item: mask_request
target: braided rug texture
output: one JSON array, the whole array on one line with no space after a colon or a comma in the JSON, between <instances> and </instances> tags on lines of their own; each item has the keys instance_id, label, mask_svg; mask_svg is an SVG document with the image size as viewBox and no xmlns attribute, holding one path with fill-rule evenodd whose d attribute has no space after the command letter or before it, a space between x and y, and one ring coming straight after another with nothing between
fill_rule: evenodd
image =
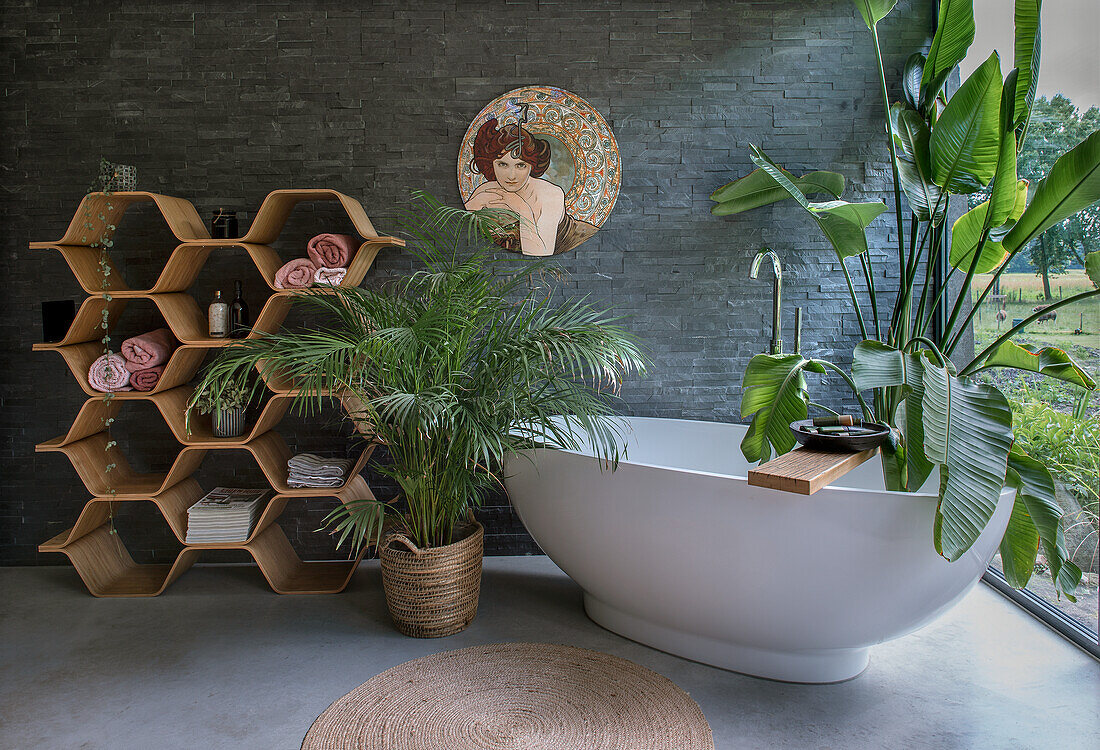
<instances>
[{"instance_id":1,"label":"braided rug texture","mask_svg":"<svg viewBox=\"0 0 1100 750\"><path fill-rule=\"evenodd\" d=\"M333 703L314 721L301 746L306 750L714 750L711 730L698 704L667 678L625 659L590 650L561 645L512 643L477 646L415 659L381 673Z\"/></svg>"}]
</instances>

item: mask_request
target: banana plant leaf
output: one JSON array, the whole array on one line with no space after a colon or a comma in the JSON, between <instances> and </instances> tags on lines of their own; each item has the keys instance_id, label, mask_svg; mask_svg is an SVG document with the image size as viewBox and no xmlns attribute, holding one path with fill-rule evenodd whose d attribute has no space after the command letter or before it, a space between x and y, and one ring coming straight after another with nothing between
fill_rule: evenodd
<instances>
[{"instance_id":1,"label":"banana plant leaf","mask_svg":"<svg viewBox=\"0 0 1100 750\"><path fill-rule=\"evenodd\" d=\"M901 187L908 200L911 212L921 221L932 220L932 211L936 212L935 225L941 223L947 212L948 201L943 199L940 187L933 182L931 171L931 158L929 146L930 132L927 122L918 112L899 103L891 106L891 135L894 141Z\"/></svg>"},{"instance_id":2,"label":"banana plant leaf","mask_svg":"<svg viewBox=\"0 0 1100 750\"><path fill-rule=\"evenodd\" d=\"M865 228L875 218L887 209L882 201L855 203L837 200L824 203L811 203L795 184L788 179L781 168L757 147L753 146L751 150L751 159L762 171L766 173L812 216L828 239L841 260L868 251Z\"/></svg>"},{"instance_id":3,"label":"banana plant leaf","mask_svg":"<svg viewBox=\"0 0 1100 750\"><path fill-rule=\"evenodd\" d=\"M1000 142L1000 103L1002 82L999 59L994 51L987 60L979 66L952 97L935 123L930 140L933 182L951 192L958 194L971 194L987 184L996 172Z\"/></svg>"},{"instance_id":4,"label":"banana plant leaf","mask_svg":"<svg viewBox=\"0 0 1100 750\"><path fill-rule=\"evenodd\" d=\"M1039 73L1041 44L1041 0L1016 0L1014 11L1015 36L1014 45L1014 65L1020 72L1015 84L1013 116L1013 126L1018 144L1021 149L1026 134L1036 90Z\"/></svg>"},{"instance_id":5,"label":"banana plant leaf","mask_svg":"<svg viewBox=\"0 0 1100 750\"><path fill-rule=\"evenodd\" d=\"M1038 350L1029 345L1020 345L1010 341L1005 341L992 352L974 372L997 367L1003 367L1038 373L1092 390L1096 389L1096 384L1092 377L1064 350L1053 347L1044 347Z\"/></svg>"},{"instance_id":6,"label":"banana plant leaf","mask_svg":"<svg viewBox=\"0 0 1100 750\"><path fill-rule=\"evenodd\" d=\"M875 340L865 340L858 343L853 352L852 377L859 391L877 388L903 385L907 382L906 363L905 355L900 350Z\"/></svg>"},{"instance_id":7,"label":"banana plant leaf","mask_svg":"<svg viewBox=\"0 0 1100 750\"><path fill-rule=\"evenodd\" d=\"M1100 250L1088 253L1085 257L1085 269L1087 275L1095 287L1100 287Z\"/></svg>"},{"instance_id":8,"label":"banana plant leaf","mask_svg":"<svg viewBox=\"0 0 1100 750\"><path fill-rule=\"evenodd\" d=\"M719 216L736 214L792 197L788 191L781 186L766 172L759 168L744 177L719 188L711 194L710 198L718 204L711 208L712 213ZM798 178L783 169L783 174L804 194L824 193L837 198L843 193L845 181L843 176L834 172L822 171L811 172Z\"/></svg>"},{"instance_id":9,"label":"banana plant leaf","mask_svg":"<svg viewBox=\"0 0 1100 750\"><path fill-rule=\"evenodd\" d=\"M907 377L906 386L906 396L899 405L894 418L902 433L906 447L906 490L912 492L918 491L925 483L934 467L924 451L925 436L923 406L924 394L923 370L920 355L907 352L905 359Z\"/></svg>"},{"instance_id":10,"label":"banana plant leaf","mask_svg":"<svg viewBox=\"0 0 1100 750\"><path fill-rule=\"evenodd\" d=\"M888 15L896 4L897 0L852 0L859 11L869 30L873 28L878 22Z\"/></svg>"},{"instance_id":11,"label":"banana plant leaf","mask_svg":"<svg viewBox=\"0 0 1100 750\"><path fill-rule=\"evenodd\" d=\"M1018 489L1013 508L1006 531L1000 543L1001 565L1003 574L1010 585L1018 589L1024 588L1028 583L1034 569L1036 557L1040 542L1038 531L1027 509L1027 505ZM1011 478L1007 484L1015 484ZM1008 471L1010 476L1013 470Z\"/></svg>"},{"instance_id":12,"label":"banana plant leaf","mask_svg":"<svg viewBox=\"0 0 1100 750\"><path fill-rule=\"evenodd\" d=\"M969 269L986 221L986 213L989 209L990 201L985 201L972 209L958 219L953 226L949 259L951 265L955 268L965 271ZM1001 242L991 239L997 234L992 231L983 246L975 273L986 273L1001 265L1008 253ZM1028 183L1024 180L1019 180L1016 185L1015 204L1007 216L1007 221L1017 221L1025 209Z\"/></svg>"},{"instance_id":13,"label":"banana plant leaf","mask_svg":"<svg viewBox=\"0 0 1100 750\"><path fill-rule=\"evenodd\" d=\"M1019 70L1013 69L1009 74L1002 88L1000 109L1001 137L1000 149L995 174L991 188L989 202L991 209L987 219L989 227L998 227L1010 218L1017 201L1017 144L1013 126L1014 93ZM1017 214L1011 219L1019 219Z\"/></svg>"},{"instance_id":14,"label":"banana plant leaf","mask_svg":"<svg viewBox=\"0 0 1100 750\"><path fill-rule=\"evenodd\" d=\"M927 103L933 100L948 75L963 59L975 36L975 24L972 0L940 0L937 28L924 67L921 84L921 101Z\"/></svg>"},{"instance_id":15,"label":"banana plant leaf","mask_svg":"<svg viewBox=\"0 0 1100 750\"><path fill-rule=\"evenodd\" d=\"M1039 182L1029 205L1010 232L1003 239L1004 247L1010 252L1015 252L1050 227L1077 213L1100 199L1100 130L1094 132L1078 145L1061 156L1044 179Z\"/></svg>"},{"instance_id":16,"label":"banana plant leaf","mask_svg":"<svg viewBox=\"0 0 1100 750\"><path fill-rule=\"evenodd\" d=\"M823 368L797 354L775 355L760 354L753 357L744 373L741 412L742 419L752 416L750 427L741 444L741 450L749 461L767 461L771 456L771 447L778 454L786 453L796 445L789 428L790 423L807 417L808 409L807 385L802 370L822 372Z\"/></svg>"},{"instance_id":17,"label":"banana plant leaf","mask_svg":"<svg viewBox=\"0 0 1100 750\"><path fill-rule=\"evenodd\" d=\"M911 108L918 109L920 105L920 85L926 61L925 55L919 51L911 54L907 59L903 69L902 82L903 91L906 101Z\"/></svg>"},{"instance_id":18,"label":"banana plant leaf","mask_svg":"<svg viewBox=\"0 0 1100 750\"><path fill-rule=\"evenodd\" d=\"M1012 444L1011 411L1006 399L996 388L952 376L946 368L932 362L928 354L921 354L924 390L923 403L924 448L928 459L940 467L941 479L939 504L934 532L934 541L937 551L950 561L956 560L970 548L988 523L996 508L1005 479L1008 454Z\"/></svg>"},{"instance_id":19,"label":"banana plant leaf","mask_svg":"<svg viewBox=\"0 0 1100 750\"><path fill-rule=\"evenodd\" d=\"M1056 590L1071 601L1076 601L1073 593L1081 579L1081 571L1069 558L1061 523L1063 512L1055 500L1055 487L1049 472L1043 464L1027 455L1014 445L1007 459L1006 485L1017 488L1017 501L1022 500L1038 534ZM1021 547L1031 539L1022 540L1011 539L1009 543L1014 547ZM1005 539L1009 539L1007 532Z\"/></svg>"}]
</instances>

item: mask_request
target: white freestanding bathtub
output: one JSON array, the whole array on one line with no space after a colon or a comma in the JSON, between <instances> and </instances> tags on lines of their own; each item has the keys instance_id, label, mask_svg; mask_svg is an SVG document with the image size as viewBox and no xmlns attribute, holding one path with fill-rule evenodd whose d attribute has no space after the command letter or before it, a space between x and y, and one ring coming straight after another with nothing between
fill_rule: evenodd
<instances>
[{"instance_id":1,"label":"white freestanding bathtub","mask_svg":"<svg viewBox=\"0 0 1100 750\"><path fill-rule=\"evenodd\" d=\"M778 680L815 683L840 681L859 675L868 664L870 646L912 632L946 611L976 583L994 555L1010 516L1014 492L1005 490L989 526L961 559L949 564L933 550L936 479L917 494L885 491L878 458L872 460L810 497L749 486L739 445L747 427L733 424L650 418L624 418L629 455L613 473L585 454L544 448L509 457L505 467L507 491L524 524L547 555L582 587L587 616L607 629L657 649L722 668Z\"/></svg>"}]
</instances>

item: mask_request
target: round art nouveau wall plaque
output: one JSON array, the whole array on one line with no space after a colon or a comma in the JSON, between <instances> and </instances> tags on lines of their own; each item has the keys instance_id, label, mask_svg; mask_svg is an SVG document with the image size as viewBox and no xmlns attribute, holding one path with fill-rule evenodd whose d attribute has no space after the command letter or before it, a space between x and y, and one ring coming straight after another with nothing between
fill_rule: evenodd
<instances>
[{"instance_id":1,"label":"round art nouveau wall plaque","mask_svg":"<svg viewBox=\"0 0 1100 750\"><path fill-rule=\"evenodd\" d=\"M545 256L567 252L584 242L601 227L614 206L621 182L621 164L617 143L605 120L589 103L574 94L555 87L533 86L511 90L489 103L470 124L462 143L458 164L459 187L464 206L470 210L488 207L513 210L521 218L500 236L498 243L506 249L532 256Z\"/></svg>"}]
</instances>

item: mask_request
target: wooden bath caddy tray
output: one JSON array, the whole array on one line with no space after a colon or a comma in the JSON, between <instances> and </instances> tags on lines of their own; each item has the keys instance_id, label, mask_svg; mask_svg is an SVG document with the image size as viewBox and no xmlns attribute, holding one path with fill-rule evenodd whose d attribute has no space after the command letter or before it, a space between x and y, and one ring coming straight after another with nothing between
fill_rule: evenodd
<instances>
[{"instance_id":1,"label":"wooden bath caddy tray","mask_svg":"<svg viewBox=\"0 0 1100 750\"><path fill-rule=\"evenodd\" d=\"M63 237L55 242L33 242L30 248L60 252L89 298L85 300L62 342L34 345L35 351L55 351L63 356L79 386L90 396L65 434L36 446L37 451L65 453L90 495L74 524L38 547L40 551L66 554L92 594L101 597L156 596L189 568L204 549L246 549L272 588L279 594L335 593L344 590L365 550L342 562L307 562L300 559L276 521L290 501L306 502L319 497L335 498L345 504L374 498L365 480L358 474L372 451L368 448L358 459L347 483L339 488L290 488L286 481L290 449L276 429L295 393L277 382L264 381L272 394L250 432L238 438L214 438L207 418L198 418L191 434L184 429L185 408L193 390L189 384L209 351L235 342L208 337L204 312L188 291L211 253L244 247L271 290L252 328L272 333L284 322L293 292L274 289L274 278L281 261L271 244L277 240L292 210L299 202L338 201L356 229L360 244L350 259L342 286L358 286L383 247L404 247L404 240L378 234L358 201L331 189L275 190L266 197L245 237L212 240L193 205L187 200L147 192L93 193L84 198ZM210 450L235 450L248 452L259 465L275 493L267 503L250 536L244 541L207 544L186 544L186 511L204 492L192 476ZM112 325L130 299L150 300L181 344L172 354L157 386L151 392L117 392L109 401L87 384L87 369L102 352L101 314L106 306ZM109 287L102 289L101 251L87 241L101 236L107 224L119 225L129 205L153 202L180 245L167 255L157 283L149 289L131 288L116 271L108 275ZM127 402L152 401L182 447L167 474L135 473L105 426ZM156 507L183 548L172 565L135 563L109 524L114 504L145 501ZM332 394L349 413L357 407L338 394ZM112 474L105 473L108 462L115 464Z\"/></svg>"},{"instance_id":2,"label":"wooden bath caddy tray","mask_svg":"<svg viewBox=\"0 0 1100 750\"><path fill-rule=\"evenodd\" d=\"M877 448L855 453L826 451L800 447L748 471L748 485L806 495L810 495L864 463L877 452Z\"/></svg>"}]
</instances>

